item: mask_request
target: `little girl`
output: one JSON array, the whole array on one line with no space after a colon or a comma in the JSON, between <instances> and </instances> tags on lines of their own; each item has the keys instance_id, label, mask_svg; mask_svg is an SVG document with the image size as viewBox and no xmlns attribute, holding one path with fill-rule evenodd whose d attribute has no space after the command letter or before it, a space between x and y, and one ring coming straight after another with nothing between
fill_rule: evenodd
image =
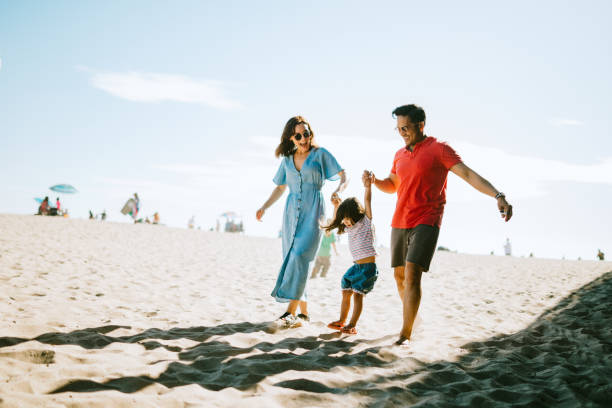
<instances>
[{"instance_id":1,"label":"little girl","mask_svg":"<svg viewBox=\"0 0 612 408\"><path fill-rule=\"evenodd\" d=\"M365 205L365 210L356 198L349 198L341 202L337 196L331 198L335 208L334 219L326 228L328 232L338 227L338 234L343 234L346 228L348 232L349 247L354 263L343 276L341 284L342 290L342 302L339 320L327 324L329 328L349 334L357 334L356 325L362 310L364 295L371 291L377 279L378 273L375 261L376 252L374 246L374 236L372 223L371 198L371 187L373 175L365 170L362 179L365 189L364 199ZM345 325L353 294L354 296L354 304L352 316L349 325Z\"/></svg>"}]
</instances>

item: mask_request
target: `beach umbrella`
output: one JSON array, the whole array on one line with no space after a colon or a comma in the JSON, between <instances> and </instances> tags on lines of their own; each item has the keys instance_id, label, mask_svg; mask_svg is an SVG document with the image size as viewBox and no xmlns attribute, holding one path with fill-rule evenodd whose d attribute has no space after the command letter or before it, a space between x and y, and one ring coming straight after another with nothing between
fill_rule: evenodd
<instances>
[{"instance_id":1,"label":"beach umbrella","mask_svg":"<svg viewBox=\"0 0 612 408\"><path fill-rule=\"evenodd\" d=\"M44 200L43 198L34 198L34 199L37 203L41 204Z\"/></svg>"},{"instance_id":2,"label":"beach umbrella","mask_svg":"<svg viewBox=\"0 0 612 408\"><path fill-rule=\"evenodd\" d=\"M52 191L60 193L69 194L73 194L79 192L76 188L71 185L67 184L59 184L48 188Z\"/></svg>"},{"instance_id":3,"label":"beach umbrella","mask_svg":"<svg viewBox=\"0 0 612 408\"><path fill-rule=\"evenodd\" d=\"M225 212L220 215L221 217L232 218L238 217L238 214L232 211L229 211Z\"/></svg>"}]
</instances>

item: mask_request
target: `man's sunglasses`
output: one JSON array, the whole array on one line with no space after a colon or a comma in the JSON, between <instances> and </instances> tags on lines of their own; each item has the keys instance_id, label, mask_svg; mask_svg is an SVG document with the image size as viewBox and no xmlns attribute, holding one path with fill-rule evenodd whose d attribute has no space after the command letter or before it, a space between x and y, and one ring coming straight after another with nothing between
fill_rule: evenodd
<instances>
[{"instance_id":1,"label":"man's sunglasses","mask_svg":"<svg viewBox=\"0 0 612 408\"><path fill-rule=\"evenodd\" d=\"M303 138L302 137L306 138L304 139L312 137L311 136L311 134L309 130L306 130L302 133L304 134L296 133L294 136L295 140L299 141Z\"/></svg>"}]
</instances>

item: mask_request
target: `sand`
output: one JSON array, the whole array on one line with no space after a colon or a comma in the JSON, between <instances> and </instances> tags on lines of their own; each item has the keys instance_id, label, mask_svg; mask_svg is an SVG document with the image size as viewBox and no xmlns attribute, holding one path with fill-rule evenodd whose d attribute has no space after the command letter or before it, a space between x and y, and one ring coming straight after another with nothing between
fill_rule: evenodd
<instances>
[{"instance_id":1,"label":"sand","mask_svg":"<svg viewBox=\"0 0 612 408\"><path fill-rule=\"evenodd\" d=\"M0 215L0 407L330 407L341 406L496 407L539 406L545 407L606 406L612 399L612 263L471 255L437 252L430 272L423 277L423 299L414 335L408 346L394 346L401 323L401 306L390 266L388 250L382 249L377 262L381 273L374 291L366 297L357 336L334 334L325 325L339 316L340 278L351 262L347 247L340 245L341 256L335 257L328 277L309 281L310 324L294 329L280 328L272 322L285 310L269 296L281 261L281 240L193 230L48 217Z\"/></svg>"}]
</instances>

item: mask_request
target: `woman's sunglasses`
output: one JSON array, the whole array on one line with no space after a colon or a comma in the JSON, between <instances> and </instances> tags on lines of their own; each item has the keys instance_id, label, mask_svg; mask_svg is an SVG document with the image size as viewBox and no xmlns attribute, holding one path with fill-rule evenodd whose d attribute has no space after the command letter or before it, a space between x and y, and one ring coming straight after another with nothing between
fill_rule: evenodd
<instances>
[{"instance_id":1,"label":"woman's sunglasses","mask_svg":"<svg viewBox=\"0 0 612 408\"><path fill-rule=\"evenodd\" d=\"M298 141L299 141L304 137L305 139L310 137L311 135L310 131L308 130L306 130L302 133L304 134L296 133L294 136L295 140Z\"/></svg>"}]
</instances>

